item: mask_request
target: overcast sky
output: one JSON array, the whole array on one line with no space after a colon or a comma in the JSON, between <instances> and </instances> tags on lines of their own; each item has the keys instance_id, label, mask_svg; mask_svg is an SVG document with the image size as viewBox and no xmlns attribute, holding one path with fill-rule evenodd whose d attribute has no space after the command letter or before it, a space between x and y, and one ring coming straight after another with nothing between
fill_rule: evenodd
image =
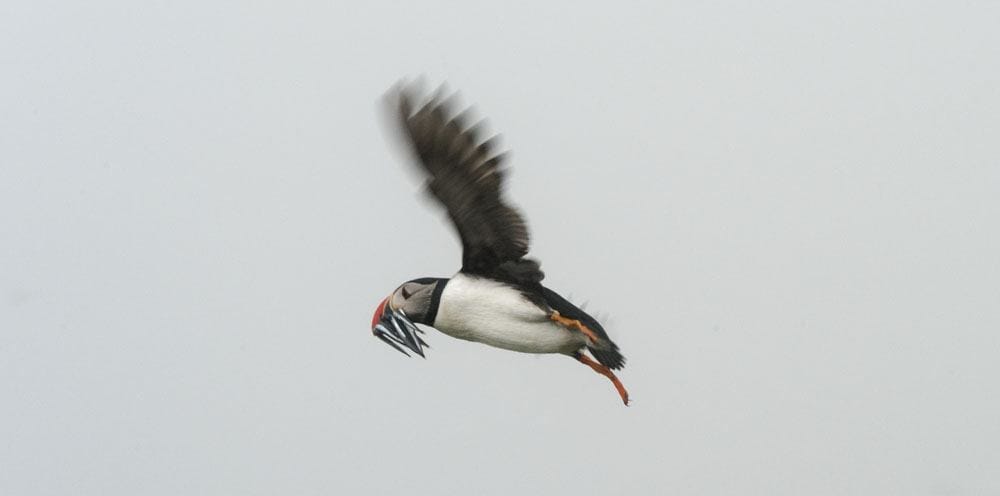
<instances>
[{"instance_id":1,"label":"overcast sky","mask_svg":"<svg viewBox=\"0 0 1000 496\"><path fill-rule=\"evenodd\" d=\"M1000 21L996 2L653 2L618 5L584 2L421 2L95 2L8 1L0 9L0 464L0 495L655 494L734 495L972 495L1000 493ZM620 376L635 400L624 408L609 381L566 357L516 354L428 332L428 359L406 359L370 335L369 323L376 304L403 280L450 275L459 267L460 247L441 211L421 195L419 179L382 126L378 99L399 78L421 75L461 91L514 151L508 193L527 215L548 285L599 316L630 361Z\"/></svg>"}]
</instances>

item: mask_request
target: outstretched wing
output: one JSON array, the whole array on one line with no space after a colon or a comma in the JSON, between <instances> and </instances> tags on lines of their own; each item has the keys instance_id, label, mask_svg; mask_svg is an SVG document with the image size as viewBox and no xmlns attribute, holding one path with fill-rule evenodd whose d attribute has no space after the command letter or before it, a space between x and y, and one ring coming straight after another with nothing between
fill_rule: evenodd
<instances>
[{"instance_id":1,"label":"outstretched wing","mask_svg":"<svg viewBox=\"0 0 1000 496\"><path fill-rule=\"evenodd\" d=\"M497 135L483 140L481 122L471 125L468 121L469 111L457 112L453 107L455 98L443 98L439 92L417 108L419 97L413 87L401 87L398 91L398 111L400 120L420 163L429 176L427 184L429 192L443 204L459 234L463 247L463 272L506 278L514 282L539 282L543 277L537 262L521 258L528 253L529 237L526 222L516 209L505 203L502 197L504 171L500 168L505 155L496 151Z\"/></svg>"}]
</instances>

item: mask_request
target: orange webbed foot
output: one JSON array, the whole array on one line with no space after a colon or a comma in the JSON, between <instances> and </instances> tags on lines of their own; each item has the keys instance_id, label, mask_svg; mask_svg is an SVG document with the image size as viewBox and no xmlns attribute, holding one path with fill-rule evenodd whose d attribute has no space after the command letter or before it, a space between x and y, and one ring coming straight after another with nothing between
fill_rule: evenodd
<instances>
[{"instance_id":1,"label":"orange webbed foot","mask_svg":"<svg viewBox=\"0 0 1000 496\"><path fill-rule=\"evenodd\" d=\"M607 367L593 360L582 353L576 353L575 358L582 363L588 366L596 372L606 377L611 380L625 405L628 406L629 402L629 396L627 391L621 382L613 372Z\"/></svg>"},{"instance_id":2,"label":"orange webbed foot","mask_svg":"<svg viewBox=\"0 0 1000 496\"><path fill-rule=\"evenodd\" d=\"M550 315L551 320L571 329L576 329L588 337L591 343L595 343L599 341L599 338L595 332L578 320L564 317L557 311L554 310Z\"/></svg>"}]
</instances>

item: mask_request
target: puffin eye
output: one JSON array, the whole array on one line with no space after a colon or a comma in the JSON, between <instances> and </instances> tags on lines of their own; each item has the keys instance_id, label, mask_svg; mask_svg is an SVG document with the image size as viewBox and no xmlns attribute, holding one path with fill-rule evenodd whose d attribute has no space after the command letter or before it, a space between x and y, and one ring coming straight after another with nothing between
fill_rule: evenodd
<instances>
[{"instance_id":1,"label":"puffin eye","mask_svg":"<svg viewBox=\"0 0 1000 496\"><path fill-rule=\"evenodd\" d=\"M405 285L402 289L401 287L401 292L404 298L404 299L408 299L411 295L411 293L406 290Z\"/></svg>"}]
</instances>

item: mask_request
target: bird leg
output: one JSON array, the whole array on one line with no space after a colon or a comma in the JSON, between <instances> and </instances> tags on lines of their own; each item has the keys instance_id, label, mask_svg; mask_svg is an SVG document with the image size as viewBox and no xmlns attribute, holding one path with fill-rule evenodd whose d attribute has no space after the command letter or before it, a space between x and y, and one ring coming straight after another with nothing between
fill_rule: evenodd
<instances>
[{"instance_id":1,"label":"bird leg","mask_svg":"<svg viewBox=\"0 0 1000 496\"><path fill-rule=\"evenodd\" d=\"M575 328L585 335L592 343L596 343L600 339L594 332L581 322L575 319L571 319L564 317L557 311L554 310L550 315L551 320L571 329Z\"/></svg>"},{"instance_id":2,"label":"bird leg","mask_svg":"<svg viewBox=\"0 0 1000 496\"><path fill-rule=\"evenodd\" d=\"M625 405L628 406L629 402L629 395L622 383L612 371L607 367L599 363L588 357L581 352L578 352L574 357L583 364L587 365L596 372L610 379L621 397Z\"/></svg>"}]
</instances>

